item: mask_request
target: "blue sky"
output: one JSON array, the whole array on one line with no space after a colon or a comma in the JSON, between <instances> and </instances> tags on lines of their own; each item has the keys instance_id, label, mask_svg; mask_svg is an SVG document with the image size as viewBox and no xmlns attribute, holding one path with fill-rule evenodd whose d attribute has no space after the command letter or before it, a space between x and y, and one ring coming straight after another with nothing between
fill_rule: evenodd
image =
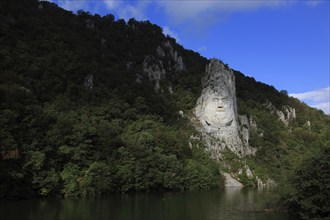
<instances>
[{"instance_id":1,"label":"blue sky","mask_svg":"<svg viewBox=\"0 0 330 220\"><path fill-rule=\"evenodd\" d=\"M75 11L81 9L102 15L112 13L117 18L123 18L127 20L132 17L138 20L148 20L162 27L165 33L177 39L178 42L186 48L194 50L208 58L220 58L232 68L252 77L259 81L272 85L279 90L286 90L292 95L312 106L322 109L326 113L330 113L329 86L330 82L329 63L329 35L330 19L329 14L330 8L328 0L165 0L161 1L151 0L120 1L116 0L51 0L67 10Z\"/></svg>"}]
</instances>

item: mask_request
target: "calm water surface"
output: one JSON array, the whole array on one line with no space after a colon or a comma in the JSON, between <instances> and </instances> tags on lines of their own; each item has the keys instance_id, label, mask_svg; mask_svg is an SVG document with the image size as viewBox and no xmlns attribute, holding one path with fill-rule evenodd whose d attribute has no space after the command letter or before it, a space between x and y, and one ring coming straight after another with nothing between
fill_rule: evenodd
<instances>
[{"instance_id":1,"label":"calm water surface","mask_svg":"<svg viewBox=\"0 0 330 220\"><path fill-rule=\"evenodd\" d=\"M262 203L265 192L261 192L253 189L228 188L225 190L218 190L195 192L159 193L142 193L119 195L115 195L104 198L84 199L58 199L14 201L4 201L0 202L0 220L23 219L29 219L34 220L43 219L47 220L58 219L96 220L101 219L131 219L138 220L153 219L157 220L166 219L174 219L183 220L188 219L205 220L209 219L232 220L294 220L283 213L261 212L252 212Z\"/></svg>"}]
</instances>

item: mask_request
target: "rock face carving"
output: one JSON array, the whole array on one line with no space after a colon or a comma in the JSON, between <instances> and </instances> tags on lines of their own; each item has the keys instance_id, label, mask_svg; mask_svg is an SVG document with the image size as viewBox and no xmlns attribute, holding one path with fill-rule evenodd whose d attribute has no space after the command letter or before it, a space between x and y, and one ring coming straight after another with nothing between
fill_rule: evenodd
<instances>
[{"instance_id":1,"label":"rock face carving","mask_svg":"<svg viewBox=\"0 0 330 220\"><path fill-rule=\"evenodd\" d=\"M240 156L246 155L255 153L254 151L248 144L248 137L242 138L237 111L236 98L235 79L232 70L227 67L221 62L212 58L206 68L206 73L202 81L202 92L197 102L194 112L201 125L200 130L207 145L212 154L215 159L221 159L221 152L225 150L229 150Z\"/></svg>"}]
</instances>

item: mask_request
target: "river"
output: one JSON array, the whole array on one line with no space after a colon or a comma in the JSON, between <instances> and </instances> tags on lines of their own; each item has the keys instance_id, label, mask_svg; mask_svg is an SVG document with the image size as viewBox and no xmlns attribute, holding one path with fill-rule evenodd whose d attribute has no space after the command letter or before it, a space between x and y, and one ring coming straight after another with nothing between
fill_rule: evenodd
<instances>
[{"instance_id":1,"label":"river","mask_svg":"<svg viewBox=\"0 0 330 220\"><path fill-rule=\"evenodd\" d=\"M103 219L129 219L140 220L153 219L157 220L166 219L172 219L183 220L188 219L205 220L209 219L232 220L293 220L293 218L288 216L284 213L274 212L255 211L262 202L262 198L267 194L262 191L258 191L254 189L238 188L228 188L221 190L215 190L192 192L141 193L127 194L117 194L101 198L79 199L41 199L17 201L0 201L0 219L7 220L17 219L21 220L26 219L36 220L43 219L47 220L58 219L94 220Z\"/></svg>"}]
</instances>

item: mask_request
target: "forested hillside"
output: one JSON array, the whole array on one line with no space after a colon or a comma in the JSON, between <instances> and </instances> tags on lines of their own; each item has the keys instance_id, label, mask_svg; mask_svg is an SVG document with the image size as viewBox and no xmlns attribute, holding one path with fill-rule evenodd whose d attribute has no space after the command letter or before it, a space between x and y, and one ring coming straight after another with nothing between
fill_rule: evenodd
<instances>
[{"instance_id":1,"label":"forested hillside","mask_svg":"<svg viewBox=\"0 0 330 220\"><path fill-rule=\"evenodd\" d=\"M280 208L288 208L291 214L299 217L303 219L328 219L330 215L330 162L329 158L330 140L330 117L319 110L311 108L298 100L288 96L286 91L282 91L278 92L274 87L257 82L252 78L246 77L239 72L235 72L236 74L238 105L239 114L246 114L250 116L255 120L257 127L253 129L250 135L250 144L258 149L255 155L247 158L247 165L254 171L254 174L264 179L271 178L276 180L278 185L277 190L278 198L271 198L272 207ZM244 173L241 177L246 186L256 184L255 179L248 178ZM291 108L295 109L295 117L291 119L286 111ZM231 164L235 164L239 163L239 158L231 159ZM278 110L286 112L286 116L281 118Z\"/></svg>"},{"instance_id":2,"label":"forested hillside","mask_svg":"<svg viewBox=\"0 0 330 220\"><path fill-rule=\"evenodd\" d=\"M0 145L3 155L18 148L19 158L1 160L1 181L0 198L61 195L70 196L96 195L119 191L124 192L134 190L173 190L207 188L216 187L222 182L216 163L204 152L202 144L197 148L190 148L188 142L190 135L194 132L187 120L179 116L178 111L190 108L194 105L206 59L191 51L186 51L173 40L163 35L161 28L148 22L136 22L133 18L127 23L123 20L115 21L112 15L101 17L80 11L77 16L63 10L46 1L1 1L1 87L1 133ZM170 41L185 58L186 70L184 74L169 74L163 83L176 83L173 94L166 92L155 92L152 84L145 80L140 84L136 83L136 73L142 72L142 63L146 55L156 53L156 47L166 40ZM126 64L131 61L135 61L133 67L128 69ZM87 77L92 77L88 85Z\"/></svg>"},{"instance_id":3,"label":"forested hillside","mask_svg":"<svg viewBox=\"0 0 330 220\"><path fill-rule=\"evenodd\" d=\"M224 181L221 172L240 173L237 177L246 185L258 185L256 176L264 181L271 179L287 187L286 198L299 198L294 201L286 200L293 210L301 210L302 205L310 213L309 208L329 200L329 161L323 158L329 155L330 138L329 131L330 119L323 112L313 109L271 86L266 85L235 70L238 113L252 119L256 125L250 132L250 145L257 149L256 154L241 158L231 152L223 152L222 162L212 160L197 132L191 122L192 111L201 92L201 80L208 60L195 52L185 49L172 38L163 34L161 28L147 21L138 22L132 19L127 22L121 19L115 20L114 15L100 16L81 11L76 14L66 11L49 2L5 0L0 2L0 146L1 153L0 168L0 198L26 198L42 196L92 196L118 192L157 190L179 190L212 188L222 186ZM301 189L294 181L308 181L302 177L313 173L304 173L301 167L316 167L320 161L320 169L326 174L306 185L317 188L313 192L321 192L318 199L304 203L300 193ZM166 74L161 75L159 88L154 86L157 79L151 80L146 71L146 60L163 67ZM250 177L238 170L248 166L255 175ZM328 215L325 208L313 212ZM294 117L288 116L293 108L295 112ZM182 65L176 66L175 60ZM155 57L161 57L160 63ZM322 158L311 162L315 158Z\"/></svg>"}]
</instances>

